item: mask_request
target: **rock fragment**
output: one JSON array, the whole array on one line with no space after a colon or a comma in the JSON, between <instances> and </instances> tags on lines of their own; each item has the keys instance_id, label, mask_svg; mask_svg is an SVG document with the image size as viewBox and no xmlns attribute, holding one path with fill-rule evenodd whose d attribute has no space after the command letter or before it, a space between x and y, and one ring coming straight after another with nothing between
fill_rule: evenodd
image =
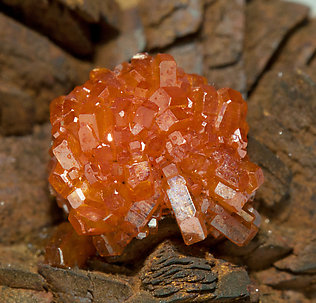
<instances>
[{"instance_id":1,"label":"rock fragment","mask_svg":"<svg viewBox=\"0 0 316 303\"><path fill-rule=\"evenodd\" d=\"M305 247L300 247L293 252L295 253L275 263L275 267L281 270L289 271L295 274L316 274L316 238L311 235L310 237L306 237L305 242Z\"/></svg>"},{"instance_id":2,"label":"rock fragment","mask_svg":"<svg viewBox=\"0 0 316 303\"><path fill-rule=\"evenodd\" d=\"M204 19L201 35L204 58L204 73L210 83L220 87L224 87L229 86L239 91L244 94L246 91L246 80L244 70L243 55L242 55L244 39L245 21L245 0L225 0L223 1L217 1L206 4Z\"/></svg>"},{"instance_id":3,"label":"rock fragment","mask_svg":"<svg viewBox=\"0 0 316 303\"><path fill-rule=\"evenodd\" d=\"M128 61L136 54L144 51L146 42L145 39L145 35L143 25L140 19L140 14L138 6L132 6L132 7L122 10L119 20L121 21L118 27L120 33L108 41L106 38L107 33L105 32L105 37L103 37L105 41L99 43L96 49L94 61L94 66L105 67L111 69L122 62Z\"/></svg>"},{"instance_id":4,"label":"rock fragment","mask_svg":"<svg viewBox=\"0 0 316 303\"><path fill-rule=\"evenodd\" d=\"M256 276L262 283L277 289L281 289L283 290L287 289L296 290L306 290L314 285L315 285L316 277L315 275L296 275L283 271L279 271L272 267L266 270L256 273Z\"/></svg>"},{"instance_id":5,"label":"rock fragment","mask_svg":"<svg viewBox=\"0 0 316 303\"><path fill-rule=\"evenodd\" d=\"M253 250L248 256L243 256L244 261L247 265L250 270L260 270L268 268L276 261L281 259L290 254L293 249L290 243L288 243L286 235L282 229L272 223L266 223L264 222L260 231L257 238L260 245ZM260 262L257 261L260 260Z\"/></svg>"},{"instance_id":6,"label":"rock fragment","mask_svg":"<svg viewBox=\"0 0 316 303\"><path fill-rule=\"evenodd\" d=\"M39 291L43 291L46 284L42 276L38 274L37 269L38 264L37 263L42 261L42 258L35 255L28 249L26 245L22 244L11 246L0 246L0 285L1 285L13 288L17 288L30 289Z\"/></svg>"},{"instance_id":7,"label":"rock fragment","mask_svg":"<svg viewBox=\"0 0 316 303\"><path fill-rule=\"evenodd\" d=\"M144 24L148 50L149 49L167 47L178 38L186 36L190 34L196 33L199 28L202 21L203 14L202 13L202 0L166 0L158 1L154 0L148 1L141 1L142 18Z\"/></svg>"},{"instance_id":8,"label":"rock fragment","mask_svg":"<svg viewBox=\"0 0 316 303\"><path fill-rule=\"evenodd\" d=\"M1 301L0 302L9 303L49 303L53 302L53 294L49 292L43 291L39 291L24 289L9 288L5 286L0 286L0 297Z\"/></svg>"},{"instance_id":9,"label":"rock fragment","mask_svg":"<svg viewBox=\"0 0 316 303\"><path fill-rule=\"evenodd\" d=\"M34 134L22 137L0 137L0 220L0 242L7 244L22 240L28 235L44 226L50 225L57 219L56 215L60 213L55 209L55 202L50 200L48 191L47 170L48 152L50 141L50 129L48 125L44 125L35 129Z\"/></svg>"},{"instance_id":10,"label":"rock fragment","mask_svg":"<svg viewBox=\"0 0 316 303\"><path fill-rule=\"evenodd\" d=\"M245 54L245 67L247 78L247 88L250 90L264 71L275 52L279 49L280 45L290 31L302 22L307 17L308 11L308 7L294 3L289 3L285 1L268 1L254 0L247 5L246 14L247 19L246 23Z\"/></svg>"},{"instance_id":11,"label":"rock fragment","mask_svg":"<svg viewBox=\"0 0 316 303\"><path fill-rule=\"evenodd\" d=\"M290 67L301 67L308 66L316 52L316 20L310 20L306 25L299 28L289 37L281 51L280 55L278 56L277 60L273 66L276 70Z\"/></svg>"},{"instance_id":12,"label":"rock fragment","mask_svg":"<svg viewBox=\"0 0 316 303\"><path fill-rule=\"evenodd\" d=\"M166 302L196 302L205 301L209 302L225 300L234 300L249 297L248 287L250 281L246 271L241 268L235 267L228 263L214 258L210 256L206 258L196 257L185 255L172 243L165 240L147 260L143 269L141 278L143 287L155 297Z\"/></svg>"},{"instance_id":13,"label":"rock fragment","mask_svg":"<svg viewBox=\"0 0 316 303\"><path fill-rule=\"evenodd\" d=\"M118 22L119 8L116 1L108 1L96 0L92 1L86 0L55 0L51 1L39 0L1 0L11 14L22 19L26 24L49 37L58 44L72 53L82 56L92 55L93 49L93 25L101 23L105 23L114 28L118 26Z\"/></svg>"},{"instance_id":14,"label":"rock fragment","mask_svg":"<svg viewBox=\"0 0 316 303\"><path fill-rule=\"evenodd\" d=\"M70 270L54 268L47 265L42 265L39 270L40 274L47 280L48 286L51 291L58 294L62 297L66 297L68 299L74 298L80 301L82 297L89 302L89 297L94 303L111 302L115 303L124 302L132 295L132 289L128 282L114 276L107 274L95 272L91 272L80 270Z\"/></svg>"},{"instance_id":15,"label":"rock fragment","mask_svg":"<svg viewBox=\"0 0 316 303\"><path fill-rule=\"evenodd\" d=\"M202 74L203 70L203 61L202 48L200 44L196 41L189 42L172 46L169 48L167 52L171 54L175 59L178 64L178 65L182 67L186 73L189 73Z\"/></svg>"},{"instance_id":16,"label":"rock fragment","mask_svg":"<svg viewBox=\"0 0 316 303\"><path fill-rule=\"evenodd\" d=\"M302 70L298 70L271 71L265 74L249 101L249 123L252 130L252 134L258 141L263 143L280 158L281 161L292 171L293 175L290 191L291 195L287 203L290 214L284 209L281 213L283 218L295 226L304 226L308 228L315 225L315 195L316 181L314 172L316 168L316 151L314 147L316 130L315 129L316 103L316 85Z\"/></svg>"},{"instance_id":17,"label":"rock fragment","mask_svg":"<svg viewBox=\"0 0 316 303\"><path fill-rule=\"evenodd\" d=\"M23 134L31 132L31 127L36 123L41 123L48 120L49 114L49 102L58 95L63 94L70 90L75 85L83 81L88 77L89 65L75 59L56 46L46 38L31 30L1 13L0 14L0 67L1 71L0 80L0 113L1 117L0 121L0 133L7 135Z\"/></svg>"},{"instance_id":18,"label":"rock fragment","mask_svg":"<svg viewBox=\"0 0 316 303\"><path fill-rule=\"evenodd\" d=\"M253 138L254 137L249 136L248 141L248 145L249 155L252 161L262 167L265 179L264 187L258 190L256 194L256 200L258 200L262 203L261 205L274 211L275 212L279 211L279 208L283 206L282 202L284 202L289 196L290 185L292 177L292 172L269 148L262 143Z\"/></svg>"}]
</instances>

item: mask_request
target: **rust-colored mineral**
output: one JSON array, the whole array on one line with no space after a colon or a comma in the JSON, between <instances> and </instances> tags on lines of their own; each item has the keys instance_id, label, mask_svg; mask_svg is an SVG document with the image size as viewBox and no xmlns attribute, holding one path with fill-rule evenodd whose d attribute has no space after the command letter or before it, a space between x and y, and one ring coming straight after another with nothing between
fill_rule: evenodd
<instances>
[{"instance_id":1,"label":"rust-colored mineral","mask_svg":"<svg viewBox=\"0 0 316 303\"><path fill-rule=\"evenodd\" d=\"M251 204L251 197L264 180L261 169L249 160L246 152L248 127L246 119L247 106L240 93L230 88L216 89L208 84L204 77L185 73L170 55L160 54L153 58L146 54L138 54L132 58L131 63L123 63L111 71L103 68L95 69L90 73L90 79L83 85L76 88L68 95L57 98L51 104L51 119L53 140L51 170L49 181L56 192L59 205L69 214L68 219L78 234L92 236L93 244L101 256L119 255L133 238L142 239L155 229L160 218L168 214L174 215L186 244L189 245L203 240L210 234L215 237L224 236L238 245L245 245L255 236L261 219Z\"/></svg>"}]
</instances>

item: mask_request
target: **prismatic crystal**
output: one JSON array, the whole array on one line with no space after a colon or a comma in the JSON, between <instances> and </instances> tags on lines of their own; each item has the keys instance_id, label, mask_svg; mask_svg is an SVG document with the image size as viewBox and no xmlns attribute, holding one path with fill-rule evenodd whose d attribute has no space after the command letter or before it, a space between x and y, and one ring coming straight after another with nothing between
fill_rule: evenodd
<instances>
[{"instance_id":1,"label":"prismatic crystal","mask_svg":"<svg viewBox=\"0 0 316 303\"><path fill-rule=\"evenodd\" d=\"M91 236L93 244L101 256L119 255L134 237L141 239L157 228L158 219L169 214L174 216L180 228L184 241L188 245L204 240L209 234L215 237L223 236L240 246L249 242L258 231L260 217L251 204L253 194L263 181L262 170L248 159L246 148L248 127L246 120L247 105L239 92L229 88L216 89L208 84L205 78L194 74L187 74L177 66L172 56L163 53L153 57L146 54L138 54L132 58L131 63L124 63L111 70L100 68L91 71L89 80L83 85L75 88L69 95L59 97L52 102L50 106L53 142L51 150L52 159L49 180L56 193L59 206L64 208L72 225L78 234Z\"/></svg>"}]
</instances>

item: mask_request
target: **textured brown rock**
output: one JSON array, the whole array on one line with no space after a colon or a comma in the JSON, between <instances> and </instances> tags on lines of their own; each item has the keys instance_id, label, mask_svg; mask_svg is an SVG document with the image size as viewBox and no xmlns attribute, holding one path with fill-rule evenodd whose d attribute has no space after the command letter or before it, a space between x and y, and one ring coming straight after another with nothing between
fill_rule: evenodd
<instances>
[{"instance_id":1,"label":"textured brown rock","mask_svg":"<svg viewBox=\"0 0 316 303\"><path fill-rule=\"evenodd\" d=\"M93 302L93 298L91 294L89 293L84 297L77 296L72 294L62 293L55 293L54 296L54 298L56 302L69 303L91 303Z\"/></svg>"},{"instance_id":2,"label":"textured brown rock","mask_svg":"<svg viewBox=\"0 0 316 303\"><path fill-rule=\"evenodd\" d=\"M48 1L42 0L38 1L34 0L1 0L0 2L4 3L11 14L15 16L22 17L23 21L32 27L36 30L41 32L49 37L58 44L75 54L80 55L89 55L93 52L92 31L91 25L102 22L106 22L110 25L116 27L118 23L117 17L119 13L119 8L116 1L108 1L96 0L92 1L68 0L58 0Z\"/></svg>"},{"instance_id":3,"label":"textured brown rock","mask_svg":"<svg viewBox=\"0 0 316 303\"><path fill-rule=\"evenodd\" d=\"M29 93L10 81L4 79L0 81L0 117L1 115L0 124L0 133L7 134L20 134L30 132L35 122L34 109L34 100Z\"/></svg>"},{"instance_id":4,"label":"textured brown rock","mask_svg":"<svg viewBox=\"0 0 316 303\"><path fill-rule=\"evenodd\" d=\"M310 237L306 236L303 241L304 245L299 245L302 247L297 247L294 251L294 253L287 257L275 263L275 267L281 270L289 271L295 274L316 274L316 239L315 235L310 235Z\"/></svg>"},{"instance_id":5,"label":"textured brown rock","mask_svg":"<svg viewBox=\"0 0 316 303\"><path fill-rule=\"evenodd\" d=\"M159 303L162 301L157 298L154 298L149 292L145 291L141 291L127 300L126 303L146 303L150 302L155 303Z\"/></svg>"},{"instance_id":6,"label":"textured brown rock","mask_svg":"<svg viewBox=\"0 0 316 303\"><path fill-rule=\"evenodd\" d=\"M252 88L262 74L265 68L287 34L307 17L308 9L307 7L294 3L288 3L285 1L271 1L253 0L247 6L246 15L247 19L246 24L245 51L245 67L247 78L247 86L248 90Z\"/></svg>"},{"instance_id":7,"label":"textured brown rock","mask_svg":"<svg viewBox=\"0 0 316 303\"><path fill-rule=\"evenodd\" d=\"M256 200L259 200L261 202L261 206L271 209L273 208L274 212L276 212L283 207L283 202L288 199L290 193L289 193L292 176L291 170L270 150L264 145L264 142L261 143L252 137L250 136L248 139L248 149L251 160L255 163L262 167L265 178L265 182L263 187L257 191L256 196Z\"/></svg>"},{"instance_id":8,"label":"textured brown rock","mask_svg":"<svg viewBox=\"0 0 316 303\"><path fill-rule=\"evenodd\" d=\"M177 45L177 44L169 48L168 47L167 53L171 54L175 59L178 65L182 67L186 73L194 73L199 74L201 75L203 71L203 61L202 48L200 44L196 41L191 41L186 43L185 43Z\"/></svg>"},{"instance_id":9,"label":"textured brown rock","mask_svg":"<svg viewBox=\"0 0 316 303\"><path fill-rule=\"evenodd\" d=\"M306 72L310 75L314 82L316 82L316 59L314 56L306 69Z\"/></svg>"},{"instance_id":10,"label":"textured brown rock","mask_svg":"<svg viewBox=\"0 0 316 303\"><path fill-rule=\"evenodd\" d=\"M247 256L243 256L244 260L250 270L261 270L269 267L276 261L281 259L289 254L293 249L287 241L284 231L277 226L267 221L267 223L263 221L262 227L260 230L260 234L258 234L258 242L261 244L255 249ZM260 262L257 261L260 260Z\"/></svg>"},{"instance_id":11,"label":"textured brown rock","mask_svg":"<svg viewBox=\"0 0 316 303\"><path fill-rule=\"evenodd\" d=\"M231 87L241 92L245 97L246 93L246 78L244 70L244 63L242 59L235 64L225 67L221 67L212 69L212 68L205 72L207 78L210 83L216 87L220 87L227 86Z\"/></svg>"},{"instance_id":12,"label":"textured brown rock","mask_svg":"<svg viewBox=\"0 0 316 303\"><path fill-rule=\"evenodd\" d=\"M233 1L226 0L222 1L217 1L206 6L205 16L202 33L202 37L204 44L205 61L208 67L215 68L221 66L231 65L239 61L243 48L243 46L245 23L244 11L245 7L245 1L241 0L235 0Z\"/></svg>"},{"instance_id":13,"label":"textured brown rock","mask_svg":"<svg viewBox=\"0 0 316 303\"><path fill-rule=\"evenodd\" d=\"M145 47L145 36L144 32L143 25L140 19L140 14L138 6L134 6L130 8L123 10L120 16L120 23L118 27L120 32L120 34L114 37L109 41L101 42L96 49L96 52L94 60L94 66L105 67L109 69L113 69L117 65L125 61L129 61L135 54L143 51Z\"/></svg>"},{"instance_id":14,"label":"textured brown rock","mask_svg":"<svg viewBox=\"0 0 316 303\"><path fill-rule=\"evenodd\" d=\"M220 264L221 268L219 271L219 277L218 288L215 292L216 300L221 301L227 301L248 302L249 298L249 292L250 280L246 270L240 267L237 267L231 264L228 265L224 263Z\"/></svg>"},{"instance_id":15,"label":"textured brown rock","mask_svg":"<svg viewBox=\"0 0 316 303\"><path fill-rule=\"evenodd\" d=\"M208 302L226 300L235 300L249 296L248 288L250 281L246 271L221 260L215 259L210 255L204 258L185 255L181 252L181 246L176 246L170 242L166 241L159 246L151 256L147 260L143 269L141 278L143 287L155 297L166 302L202 302L206 301ZM191 253L195 256L199 254L191 250Z\"/></svg>"},{"instance_id":16,"label":"textured brown rock","mask_svg":"<svg viewBox=\"0 0 316 303\"><path fill-rule=\"evenodd\" d=\"M171 44L176 39L191 34L195 33L198 29L202 21L202 0L159 0L161 1L154 0L148 1L147 0L141 2L142 17L144 25L147 42L147 49L161 48Z\"/></svg>"},{"instance_id":17,"label":"textured brown rock","mask_svg":"<svg viewBox=\"0 0 316 303\"><path fill-rule=\"evenodd\" d=\"M0 246L0 285L6 286L14 288L32 289L34 290L43 291L44 289L45 282L42 276L38 274L37 269L37 263L42 261L42 259L29 250L26 245L21 244L8 247Z\"/></svg>"},{"instance_id":18,"label":"textured brown rock","mask_svg":"<svg viewBox=\"0 0 316 303\"><path fill-rule=\"evenodd\" d=\"M207 290L201 297L214 296L210 301L240 302L265 303L312 303L316 299L315 257L316 200L315 101L316 62L315 51L315 21L306 17L306 9L296 4L273 0L203 0L203 13L199 7L196 21L188 25L184 15L189 14L194 2L189 0L159 1L150 0L145 3L146 7L153 4L154 9L148 10L146 28L154 33L149 43L162 44L163 50L172 54L186 71L202 74L202 67L211 84L234 87L246 92L246 80L243 61L247 63L248 85L250 89L249 112L250 135L248 149L251 160L263 167L265 178L264 186L257 192L254 203L264 215L261 230L256 238L247 246L240 248L226 241L207 239L199 245L184 249L174 241L171 245L175 250L168 260L188 258L205 265L211 260L216 260L210 271L190 269L197 277L202 271L208 276L215 272L217 276L215 291ZM75 303L114 302L143 303L167 302L177 298L183 303L185 296L196 295L199 281L188 282L189 277L183 277L183 288L173 288L179 291L165 297L153 297L154 292L145 289L140 277L144 275L156 281L149 266L160 258L157 254L161 246L153 248L166 237L172 240L180 236L175 226L166 221L161 225L157 235L152 238L132 241L125 254L117 258L102 259L98 255L88 263L88 270L61 270L41 265L38 273L38 263L42 260L46 231L39 227L52 225L55 209L51 209L46 182L47 151L50 140L47 129L37 127L34 134L21 137L0 138L0 243L0 264L0 303L59 302ZM56 96L70 91L74 85L87 79L85 64L74 59L47 39L25 26L36 26L35 31L46 32L48 37L75 54L84 55L97 50L92 64L110 68L144 49L146 39L137 6L138 0L119 0L125 10L119 19L115 1L59 0L0 0L0 8L16 18L18 23L0 13L0 133L5 135L31 133L35 124L44 122L47 117L48 102ZM188 272L188 265L172 264L160 269L165 282L171 281L176 274L170 269L175 268L182 274ZM163 281L151 287L172 291L174 283L164 285ZM208 251L230 263L220 261L208 255ZM243 25L245 7L247 12L247 31ZM175 32L180 28L190 29L187 34ZM245 266L251 279L251 285L246 270L232 264ZM91 42L91 29L97 29ZM152 249L153 254L143 263ZM21 240L23 243L8 244ZM199 283L205 286L213 283Z\"/></svg>"},{"instance_id":19,"label":"textured brown rock","mask_svg":"<svg viewBox=\"0 0 316 303\"><path fill-rule=\"evenodd\" d=\"M49 287L53 292L60 293L69 293L75 296L82 297L86 297L89 292L91 285L90 279L85 272L81 271L76 271L60 269L51 267L47 265L42 265L39 269L39 273L45 278L48 283Z\"/></svg>"},{"instance_id":20,"label":"textured brown rock","mask_svg":"<svg viewBox=\"0 0 316 303\"><path fill-rule=\"evenodd\" d=\"M0 286L0 302L3 303L49 303L53 302L53 297L52 293L44 291L36 291L32 290L22 289L9 288L5 286Z\"/></svg>"},{"instance_id":21,"label":"textured brown rock","mask_svg":"<svg viewBox=\"0 0 316 303\"><path fill-rule=\"evenodd\" d=\"M53 223L59 213L56 209L54 201L50 201L48 190L47 171L48 152L50 141L49 125L36 128L33 135L22 137L0 137L0 220L0 242L5 243L11 243L22 239L39 228Z\"/></svg>"},{"instance_id":22,"label":"textured brown rock","mask_svg":"<svg viewBox=\"0 0 316 303\"><path fill-rule=\"evenodd\" d=\"M67 300L82 300L82 299L91 300L96 303L109 302L123 302L131 296L132 290L127 280L125 282L122 278L118 278L112 275L102 273L77 270L67 270L54 268L47 265L42 265L39 271L42 276L46 279L50 290L55 293L61 298L65 298Z\"/></svg>"},{"instance_id":23,"label":"textured brown rock","mask_svg":"<svg viewBox=\"0 0 316 303\"><path fill-rule=\"evenodd\" d=\"M73 11L78 15L88 22L95 23L106 20L110 25L114 27L118 26L118 15L120 14L120 10L117 1L99 0L90 1L88 0L54 0L64 4L65 7Z\"/></svg>"},{"instance_id":24,"label":"textured brown rock","mask_svg":"<svg viewBox=\"0 0 316 303\"><path fill-rule=\"evenodd\" d=\"M89 275L92 285L92 291L94 302L98 303L102 303L107 300L110 302L123 302L129 298L133 294L131 286L125 281L123 277L117 277L100 273L95 272L91 272Z\"/></svg>"},{"instance_id":25,"label":"textured brown rock","mask_svg":"<svg viewBox=\"0 0 316 303\"><path fill-rule=\"evenodd\" d=\"M246 80L244 72L242 52L243 48L245 24L245 0L225 0L212 2L206 5L205 14L202 31L202 42L204 57L204 72L210 83L214 83L217 87L222 87L229 86L245 94L246 86Z\"/></svg>"},{"instance_id":26,"label":"textured brown rock","mask_svg":"<svg viewBox=\"0 0 316 303\"><path fill-rule=\"evenodd\" d=\"M306 298L302 293L290 290L277 290L265 285L262 285L258 288L257 288L259 296L260 303L285 303L292 302L303 303L307 303L311 302L310 299ZM257 301L251 301L254 302L259 302Z\"/></svg>"},{"instance_id":27,"label":"textured brown rock","mask_svg":"<svg viewBox=\"0 0 316 303\"><path fill-rule=\"evenodd\" d=\"M316 288L315 283L315 238L314 233L316 225L315 200L316 181L315 176L315 145L316 85L308 75L300 69L284 69L286 70L271 71L265 74L252 94L249 104L249 122L252 127L252 135L260 142L264 143L293 173L292 181L289 187L289 196L284 198L284 203L280 203L280 208L274 208L267 212L274 221L278 229L271 229L268 239L272 240L275 232L284 237L287 244L293 251L284 252L283 259L281 254L277 260L270 259L275 262L274 266L256 274L257 280L264 284L283 290L292 290L304 292L307 297L312 298ZM248 262L255 264L259 259L261 265L270 251L260 247L253 251ZM287 302L296 302L295 292L283 293L280 297L286 298ZM304 302L301 297L297 297L298 302ZM275 238L277 246L282 242ZM279 302L277 296L274 302Z\"/></svg>"},{"instance_id":28,"label":"textured brown rock","mask_svg":"<svg viewBox=\"0 0 316 303\"><path fill-rule=\"evenodd\" d=\"M303 67L309 65L310 61L312 61L314 55L316 51L316 19L310 21L307 25L297 29L291 37L288 40L285 44L277 60L273 66L276 70L291 67Z\"/></svg>"},{"instance_id":29,"label":"textured brown rock","mask_svg":"<svg viewBox=\"0 0 316 303\"><path fill-rule=\"evenodd\" d=\"M156 255L151 258L151 264L146 269L142 278L142 282L145 289L152 292L153 296L158 298L167 297L169 302L180 300L197 299L201 300L204 292L204 300L215 298L214 293L217 283L217 274L213 269L215 264L206 260L193 257L182 256L175 252L174 248L167 244L156 250Z\"/></svg>"},{"instance_id":30,"label":"textured brown rock","mask_svg":"<svg viewBox=\"0 0 316 303\"><path fill-rule=\"evenodd\" d=\"M288 201L289 219L295 226L304 226L308 228L315 225L315 187L316 181L314 172L316 168L316 151L314 147L315 141L316 90L316 84L305 74L299 70L288 70L281 72L271 71L265 75L250 99L248 110L249 114L249 122L252 128L252 134L258 141L263 143L280 158L283 163L291 169L293 176L290 190L291 195ZM286 213L286 208L282 210L283 217Z\"/></svg>"},{"instance_id":31,"label":"textured brown rock","mask_svg":"<svg viewBox=\"0 0 316 303\"><path fill-rule=\"evenodd\" d=\"M311 18L305 26L299 27L288 40L280 51L280 54L277 58L276 62L271 67L277 71L291 67L295 68L299 68L306 73L316 82L316 62L315 58L316 46L316 20Z\"/></svg>"},{"instance_id":32,"label":"textured brown rock","mask_svg":"<svg viewBox=\"0 0 316 303\"><path fill-rule=\"evenodd\" d=\"M87 65L74 59L56 46L46 38L27 28L8 17L0 13L0 67L1 71L0 80L1 85L0 92L0 133L7 134L19 134L26 133L31 131L31 126L36 122L42 122L48 119L48 107L49 103L54 97L64 93L77 83L82 81L87 78L88 72Z\"/></svg>"},{"instance_id":33,"label":"textured brown rock","mask_svg":"<svg viewBox=\"0 0 316 303\"><path fill-rule=\"evenodd\" d=\"M273 267L264 271L258 272L256 276L262 283L277 289L290 289L295 290L299 289L306 290L311 287L316 283L316 275L294 275L290 273L283 271L279 271Z\"/></svg>"}]
</instances>

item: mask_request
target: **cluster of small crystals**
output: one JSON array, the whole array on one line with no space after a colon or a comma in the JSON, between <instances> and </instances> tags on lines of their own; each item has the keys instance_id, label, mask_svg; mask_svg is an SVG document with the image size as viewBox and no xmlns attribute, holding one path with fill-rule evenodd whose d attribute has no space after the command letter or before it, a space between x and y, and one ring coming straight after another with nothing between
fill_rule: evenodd
<instances>
[{"instance_id":1,"label":"cluster of small crystals","mask_svg":"<svg viewBox=\"0 0 316 303\"><path fill-rule=\"evenodd\" d=\"M224 236L238 245L244 245L254 237L260 223L260 217L251 204L254 192L263 182L262 170L249 160L246 151L248 126L245 120L247 106L240 93L229 88L217 89L207 84L206 78L192 74L187 74L177 66L173 56L159 53L155 58L145 54L138 54L128 63L121 64L112 71L101 68L92 70L88 82L76 88L68 95L57 98L50 104L53 139L51 169L49 180L57 195L58 205L66 210L70 222L78 234L92 236L93 244L101 256L119 255L134 237L142 239L155 230L160 218L168 214L175 216L185 243L189 245L203 240L210 234L214 237Z\"/></svg>"}]
</instances>

